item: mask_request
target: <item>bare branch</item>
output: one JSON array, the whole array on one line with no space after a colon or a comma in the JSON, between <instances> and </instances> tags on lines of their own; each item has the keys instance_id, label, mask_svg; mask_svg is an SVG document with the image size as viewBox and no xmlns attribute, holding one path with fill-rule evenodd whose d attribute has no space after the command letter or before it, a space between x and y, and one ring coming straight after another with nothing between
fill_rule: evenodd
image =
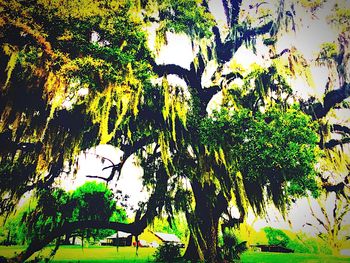
<instances>
[{"instance_id":1,"label":"bare branch","mask_svg":"<svg viewBox=\"0 0 350 263\"><path fill-rule=\"evenodd\" d=\"M121 174L121 170L122 170L124 165L128 158L138 150L149 143L150 143L151 139L151 137L145 137L137 141L132 144L128 145L122 145L121 144L120 149L124 152L118 164L114 164L114 162L106 157L100 156L99 157L103 159L108 160L112 165L103 168L102 170L111 169L111 173L110 174L107 178L99 176L87 175L86 176L86 177L91 178L103 180L107 182L110 182L114 178L117 173L118 175L117 180L119 180Z\"/></svg>"},{"instance_id":2,"label":"bare branch","mask_svg":"<svg viewBox=\"0 0 350 263\"><path fill-rule=\"evenodd\" d=\"M320 220L316 214L313 209L309 198L307 198L307 199L311 213L314 218L315 219L316 219L321 226L328 232L329 231L329 227L321 220ZM310 223L309 225L311 225Z\"/></svg>"},{"instance_id":3,"label":"bare branch","mask_svg":"<svg viewBox=\"0 0 350 263\"><path fill-rule=\"evenodd\" d=\"M270 59L276 59L282 56L286 53L289 53L290 51L290 49L286 48L287 49L283 49L280 53L276 54L270 56Z\"/></svg>"}]
</instances>

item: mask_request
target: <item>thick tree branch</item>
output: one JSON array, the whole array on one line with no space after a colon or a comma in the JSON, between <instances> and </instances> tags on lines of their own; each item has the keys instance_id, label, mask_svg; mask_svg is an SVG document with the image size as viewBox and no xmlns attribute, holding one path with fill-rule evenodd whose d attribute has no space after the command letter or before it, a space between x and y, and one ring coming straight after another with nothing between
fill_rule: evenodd
<instances>
[{"instance_id":1,"label":"thick tree branch","mask_svg":"<svg viewBox=\"0 0 350 263\"><path fill-rule=\"evenodd\" d=\"M239 16L242 0L222 0L222 3L223 5L226 18L227 25L231 28L233 25L237 24Z\"/></svg>"},{"instance_id":2,"label":"thick tree branch","mask_svg":"<svg viewBox=\"0 0 350 263\"><path fill-rule=\"evenodd\" d=\"M51 232L45 234L44 238L40 240L33 240L29 245L26 250L22 252L17 256L12 258L7 262L23 262L36 252L42 249L55 239L67 233L71 233L75 230L79 230L91 228L98 229L112 229L118 231L122 231L137 236L146 228L148 224L157 214L157 208L162 206L167 188L168 177L164 169L159 170L157 184L152 195L150 197L147 203L147 210L141 217L141 210L138 211L134 223L124 223L104 221L89 220L73 222L66 222L52 230Z\"/></svg>"},{"instance_id":3,"label":"thick tree branch","mask_svg":"<svg viewBox=\"0 0 350 263\"><path fill-rule=\"evenodd\" d=\"M163 76L171 74L177 75L179 77L184 79L185 80L187 79L190 72L190 71L182 67L175 64L165 64L161 65L157 64L153 61L150 62L154 72L158 74L159 76Z\"/></svg>"},{"instance_id":4,"label":"thick tree branch","mask_svg":"<svg viewBox=\"0 0 350 263\"><path fill-rule=\"evenodd\" d=\"M330 109L334 108L337 104L342 102L350 96L350 85L349 83L345 83L341 88L334 90L331 91L326 94L323 103L323 105L319 102L314 103L310 105L306 105L304 112L305 110L305 112L313 117L313 119L318 119L322 118L327 115L330 110Z\"/></svg>"},{"instance_id":5,"label":"thick tree branch","mask_svg":"<svg viewBox=\"0 0 350 263\"><path fill-rule=\"evenodd\" d=\"M332 139L329 141L325 143L324 148L329 149L331 149L339 145L342 145L350 143L350 138L348 137L338 140L334 139Z\"/></svg>"},{"instance_id":6,"label":"thick tree branch","mask_svg":"<svg viewBox=\"0 0 350 263\"><path fill-rule=\"evenodd\" d=\"M240 28L232 29L237 31L236 33L232 32L228 35L223 44L219 38L220 34L219 33L218 28L213 27L213 32L215 36L216 50L217 55L218 59L221 63L225 63L229 61L232 57L235 52L239 49L246 40L253 38L259 35L267 34L272 28L274 23L275 22L271 21L259 27L255 27L250 29ZM238 37L234 37L233 34L238 34Z\"/></svg>"},{"instance_id":7,"label":"thick tree branch","mask_svg":"<svg viewBox=\"0 0 350 263\"><path fill-rule=\"evenodd\" d=\"M117 231L121 231L129 233L136 235L140 234L143 230L141 221L137 223L130 223L130 224L114 222L100 221L78 221L76 222L67 222L63 223L63 225L58 227L54 229L50 232L46 233L45 238L41 240L33 240L26 250L22 252L8 261L9 262L23 262L28 259L31 255L40 250L44 248L44 247L55 239L67 233L71 233L75 230L81 230L89 228L102 229L112 229Z\"/></svg>"},{"instance_id":8,"label":"thick tree branch","mask_svg":"<svg viewBox=\"0 0 350 263\"><path fill-rule=\"evenodd\" d=\"M338 132L343 133L350 135L350 128L348 128L348 127L337 124L335 124L331 126L331 130L334 132Z\"/></svg>"}]
</instances>

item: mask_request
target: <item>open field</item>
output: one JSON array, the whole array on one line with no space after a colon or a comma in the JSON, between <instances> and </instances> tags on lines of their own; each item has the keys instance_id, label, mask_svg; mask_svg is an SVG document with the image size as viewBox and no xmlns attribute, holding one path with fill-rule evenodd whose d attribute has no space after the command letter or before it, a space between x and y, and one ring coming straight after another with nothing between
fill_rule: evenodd
<instances>
[{"instance_id":1,"label":"open field","mask_svg":"<svg viewBox=\"0 0 350 263\"><path fill-rule=\"evenodd\" d=\"M299 253L280 253L258 252L245 252L241 258L241 262L246 263L339 263L350 262L350 257L339 257L328 255L309 254Z\"/></svg>"},{"instance_id":2,"label":"open field","mask_svg":"<svg viewBox=\"0 0 350 263\"><path fill-rule=\"evenodd\" d=\"M117 247L107 246L98 246L86 247L82 248L81 246L62 246L57 252L52 262L146 262L153 261L153 253L155 252L155 248L139 248L137 256L136 254L136 249L131 247L120 247L117 251ZM24 248L19 246L12 246L8 247L0 246L0 256L3 256L7 257L12 256L17 252L19 252ZM47 248L40 254L35 255L47 255L51 251Z\"/></svg>"},{"instance_id":3,"label":"open field","mask_svg":"<svg viewBox=\"0 0 350 263\"><path fill-rule=\"evenodd\" d=\"M154 248L139 248L139 252L137 257L135 248L127 247L120 247L118 251L116 247L103 247L95 246L82 249L80 246L62 246L58 251L52 262L57 263L84 263L91 262L91 263L114 262L118 263L125 262L152 262L153 258ZM350 262L350 257L338 257L327 255L306 254L294 253L290 254L278 253L252 252L247 252L242 255L242 263L301 263L341 263ZM0 256L12 256L17 252L21 251L22 247L15 246L11 247L6 247L0 246ZM42 253L44 254L50 252L46 248Z\"/></svg>"}]
</instances>

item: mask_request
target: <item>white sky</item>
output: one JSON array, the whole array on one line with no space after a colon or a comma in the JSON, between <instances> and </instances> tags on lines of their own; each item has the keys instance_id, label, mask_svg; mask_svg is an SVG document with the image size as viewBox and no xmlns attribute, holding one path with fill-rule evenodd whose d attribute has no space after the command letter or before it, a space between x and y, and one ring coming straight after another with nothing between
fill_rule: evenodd
<instances>
[{"instance_id":1,"label":"white sky","mask_svg":"<svg viewBox=\"0 0 350 263\"><path fill-rule=\"evenodd\" d=\"M303 20L303 27L299 28L299 32L295 35L291 34L286 34L282 36L277 46L277 50L280 51L289 46L293 45L304 54L307 59L311 61L315 58L315 51L319 50L319 45L324 42L331 42L336 40L336 35L326 23L324 18L326 14L320 12L318 21L308 19L306 14L302 15ZM176 35L168 32L168 45L162 48L157 59L157 63L173 63L188 68L193 59L194 55L190 40L184 35ZM134 166L130 159L124 168L119 182L117 188L130 196L130 203L135 207L140 200L145 200L148 195L142 188L142 183L140 179L142 176L142 169ZM102 172L102 168L109 165L108 161L103 165L90 154L80 158L80 169L74 183L69 180L63 181L66 189L73 189L82 184L86 179L85 175L98 175L108 177L109 170ZM312 93L322 94L329 74L325 68L312 66L312 72L316 86L316 90L310 90L304 80L300 79L293 81L293 86L300 96L304 97ZM294 230L301 230L305 232L314 233L312 228L303 227L306 221L310 221L311 217L307 204L305 200L298 200L289 215ZM253 63L263 63L264 59L261 57L268 51L260 45L257 56L244 47L239 50L235 56L236 60L248 68ZM290 229L290 225L284 221L280 215L275 209L271 208L270 221L259 220L253 225L257 230L267 225L278 228L286 229ZM96 152L118 163L121 153L111 146L105 145L97 146ZM216 1L211 1L211 7L218 18L223 11ZM149 40L152 46L154 35L151 31ZM325 10L331 10L328 6Z\"/></svg>"}]
</instances>

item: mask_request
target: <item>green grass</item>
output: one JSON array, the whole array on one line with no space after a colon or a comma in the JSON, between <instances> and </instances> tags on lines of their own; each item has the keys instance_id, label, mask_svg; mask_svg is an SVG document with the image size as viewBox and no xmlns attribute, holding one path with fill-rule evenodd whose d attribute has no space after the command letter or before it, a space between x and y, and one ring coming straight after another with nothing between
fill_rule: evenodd
<instances>
[{"instance_id":1,"label":"green grass","mask_svg":"<svg viewBox=\"0 0 350 263\"><path fill-rule=\"evenodd\" d=\"M350 257L341 256L323 255L316 254L296 253L280 253L258 252L245 252L241 257L241 261L244 263L257 263L255 262L262 263L341 263L350 262Z\"/></svg>"},{"instance_id":2,"label":"green grass","mask_svg":"<svg viewBox=\"0 0 350 263\"><path fill-rule=\"evenodd\" d=\"M153 261L153 254L156 250L153 248L139 248L137 256L136 253L136 249L131 247L119 247L119 250L115 247L101 247L85 248L70 246L72 247L64 247L63 249L59 249L52 262L117 262L148 262Z\"/></svg>"},{"instance_id":3,"label":"green grass","mask_svg":"<svg viewBox=\"0 0 350 263\"><path fill-rule=\"evenodd\" d=\"M57 263L88 263L86 262L92 263L113 262L117 263L126 262L152 262L153 260L154 248L139 248L138 257L135 253L135 248L129 247L120 247L118 251L116 247L105 247L95 246L82 249L80 246L62 246L57 252L52 262ZM341 263L350 262L350 257L339 257L328 255L307 254L293 253L289 254L281 253L253 252L247 252L242 255L241 262L244 263ZM8 257L13 256L15 252L19 252L24 248L19 246L3 247L0 246L0 256L4 256ZM50 252L48 248L40 253L44 255Z\"/></svg>"},{"instance_id":4,"label":"green grass","mask_svg":"<svg viewBox=\"0 0 350 263\"><path fill-rule=\"evenodd\" d=\"M57 252L55 256L52 261L56 263L60 262L64 263L73 262L117 262L153 262L153 255L155 251L155 248L139 248L137 256L136 253L136 249L132 247L119 247L119 250L115 247L103 246L95 246L81 249L83 248L80 246L62 246ZM0 245L0 256L10 257L21 251L24 248L19 246L1 247ZM44 255L48 255L51 249L47 248L42 251L43 252L38 253L31 257L32 260L36 256Z\"/></svg>"}]
</instances>

